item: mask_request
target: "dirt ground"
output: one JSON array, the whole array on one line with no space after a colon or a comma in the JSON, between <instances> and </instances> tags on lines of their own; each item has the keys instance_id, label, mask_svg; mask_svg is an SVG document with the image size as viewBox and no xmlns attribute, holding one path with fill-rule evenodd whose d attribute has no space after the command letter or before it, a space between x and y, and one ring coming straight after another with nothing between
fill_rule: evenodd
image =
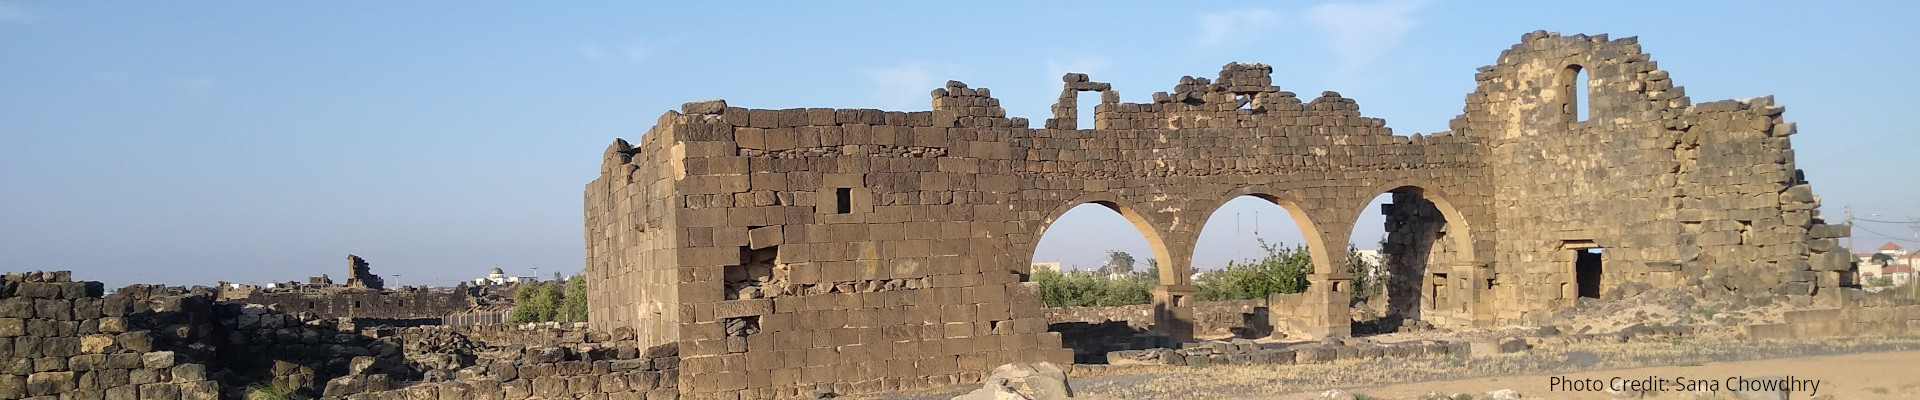
<instances>
[{"instance_id":1,"label":"dirt ground","mask_svg":"<svg viewBox=\"0 0 1920 400\"><path fill-rule=\"evenodd\" d=\"M1070 381L1077 397L1094 400L1255 399L1320 400L1322 392L1335 388L1380 399L1404 399L1432 391L1470 394L1476 399L1485 399L1488 391L1511 388L1529 399L1613 399L1611 392L1548 390L1554 376L1564 380L1665 379L1724 382L1731 377L1787 376L1819 381L1818 394L1837 399L1920 399L1920 337L1845 338L1793 341L1707 340L1613 343L1580 343L1488 357L1428 359L1386 359L1310 365L1223 365L1198 368L1165 366L1131 367L1092 376L1075 375ZM877 396L883 399L943 400L975 388L977 384L917 393ZM1647 399L1731 399L1727 395L1705 396L1680 386L1672 386L1648 394ZM1795 392L1793 399L1813 398L1813 393Z\"/></svg>"},{"instance_id":2,"label":"dirt ground","mask_svg":"<svg viewBox=\"0 0 1920 400\"><path fill-rule=\"evenodd\" d=\"M1534 375L1442 381L1351 389L1355 392L1388 399L1401 399L1433 391L1473 394L1475 398L1485 398L1484 393L1501 389L1513 389L1528 398L1584 400L1589 399L1614 399L1611 394L1603 392L1554 391L1549 388L1552 378L1610 380L1615 378L1644 379L1651 376L1666 379L1710 380L1722 381L1730 377L1789 376L1795 379L1810 379L1820 382L1817 392L1794 393L1792 398L1797 399L1830 394L1836 399L1920 399L1920 362L1920 351L1905 351L1704 364L1697 366L1674 366L1624 369L1549 375ZM1701 396L1676 385L1658 395L1650 395L1646 398L1696 399ZM1246 399L1321 399L1319 393L1299 393L1274 397L1242 397Z\"/></svg>"}]
</instances>

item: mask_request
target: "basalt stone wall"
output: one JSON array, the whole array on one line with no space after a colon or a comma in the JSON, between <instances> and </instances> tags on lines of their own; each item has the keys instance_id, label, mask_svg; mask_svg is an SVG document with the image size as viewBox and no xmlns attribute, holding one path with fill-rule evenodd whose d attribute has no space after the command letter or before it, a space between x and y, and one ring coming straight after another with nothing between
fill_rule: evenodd
<instances>
[{"instance_id":1,"label":"basalt stone wall","mask_svg":"<svg viewBox=\"0 0 1920 400\"><path fill-rule=\"evenodd\" d=\"M212 358L209 350L184 346L201 332L193 327L208 321L205 303L190 299L156 298L137 287L104 297L100 282L73 282L65 271L51 272L9 273L0 282L0 399L215 399L221 397L221 385L212 378L217 369L204 363Z\"/></svg>"},{"instance_id":2,"label":"basalt stone wall","mask_svg":"<svg viewBox=\"0 0 1920 400\"><path fill-rule=\"evenodd\" d=\"M254 290L232 299L256 304L273 305L285 312L310 312L322 318L389 318L400 319L423 318L439 318L449 314L465 310L470 306L464 287L452 290L434 290L422 288L408 287L398 290L370 290L366 289L297 291L270 291Z\"/></svg>"},{"instance_id":3,"label":"basalt stone wall","mask_svg":"<svg viewBox=\"0 0 1920 400\"><path fill-rule=\"evenodd\" d=\"M1260 66L1230 64L1220 83L1190 79L1165 100L1143 104L1106 102L1095 112L1102 120L1131 121L1109 130L1029 129L1022 120L1007 118L987 92L954 82L934 93L936 110L927 112L815 109L757 110L699 101L665 116L637 149L618 142L608 150L603 177L588 186L588 274L600 296L650 296L667 302L604 302L593 305L596 329L636 322L632 308L668 304L678 311L678 331L636 327L646 341L679 339L691 379L714 379L713 385L681 383L695 391L788 393L823 379L851 379L859 392L974 382L984 367L1006 362L1070 360L1057 335L1049 334L1032 288L1023 283L1033 246L1048 222L1078 204L1101 204L1125 214L1156 246L1170 305L1190 301L1187 261L1203 220L1217 207L1240 195L1258 196L1308 214L1313 237L1344 240L1354 220L1374 194L1417 184L1434 192L1468 188L1481 178L1471 166L1478 149L1467 136L1393 137L1378 119L1360 117L1356 104L1331 92L1309 103L1261 83ZM1319 335L1345 335L1344 274L1323 266L1315 289L1320 309ZM1484 199L1463 191L1456 205L1485 205ZM1316 264L1338 265L1338 255L1316 251ZM1491 215L1482 208L1463 208L1463 221ZM1068 87L1098 87L1083 76L1068 76ZM839 374L807 376L801 370L839 370ZM644 289L669 284L676 292ZM673 225L638 216L656 214Z\"/></svg>"},{"instance_id":4,"label":"basalt stone wall","mask_svg":"<svg viewBox=\"0 0 1920 400\"><path fill-rule=\"evenodd\" d=\"M1579 296L1578 252L1601 248L1597 286L1604 292L1632 281L1658 287L1705 286L1721 294L1805 296L1848 285L1850 264L1834 239L1848 234L1845 226L1827 225L1817 213L1818 201L1795 166L1789 136L1797 132L1769 97L1693 104L1667 71L1660 70L1634 38L1610 40L1606 37L1533 32L1475 76L1479 88L1468 96L1466 113L1454 121L1454 129L1484 139L1499 230L1492 236L1497 243L1485 296L1493 320L1533 321L1553 310L1571 305ZM1576 97L1579 84L1588 88L1588 97Z\"/></svg>"},{"instance_id":5,"label":"basalt stone wall","mask_svg":"<svg viewBox=\"0 0 1920 400\"><path fill-rule=\"evenodd\" d=\"M497 336L498 344L478 343L454 328L365 326L365 320L319 317L311 313L284 313L265 305L215 301L213 289L133 285L105 294L99 282L74 282L63 272L8 273L0 283L0 399L198 399L243 398L250 387L276 386L328 398L417 398L421 395L471 396L484 399L557 398L677 399L678 353L676 345L641 347L630 332L596 333L578 329L530 326Z\"/></svg>"},{"instance_id":6,"label":"basalt stone wall","mask_svg":"<svg viewBox=\"0 0 1920 400\"><path fill-rule=\"evenodd\" d=\"M643 344L679 343L687 365L682 387L702 395L762 397L789 394L827 379L851 381L857 393L975 381L981 366L1004 362L1066 359L1026 279L1034 246L1053 220L1078 204L1096 204L1118 211L1145 237L1159 259L1162 285L1155 288L1154 331L1178 338L1190 337L1196 325L1190 259L1203 223L1222 203L1250 195L1286 208L1305 235L1316 267L1307 293L1279 298L1286 310L1270 310L1275 328L1312 338L1349 335L1349 278L1340 265L1354 222L1379 193L1395 193L1389 221L1391 254L1424 261L1395 268L1423 278L1401 284L1396 309L1449 325L1537 322L1582 296L1619 288L1702 285L1737 295L1807 295L1848 284L1832 239L1847 232L1814 216L1816 203L1794 167L1787 137L1795 131L1768 98L1693 105L1633 40L1534 32L1474 76L1477 87L1446 132L1396 137L1383 120L1362 116L1357 102L1330 91L1308 101L1273 85L1270 66L1228 63L1216 79L1186 77L1145 104L1121 102L1119 93L1083 74L1067 74L1052 117L1035 129L1023 118L1009 118L988 90L953 81L931 93L932 111L906 112L859 109L747 109L716 100L689 103L662 116L636 147L617 140L604 154L601 176L585 187L587 272L594 289L590 318L595 329L633 328ZM1076 119L1078 95L1099 94L1093 122Z\"/></svg>"},{"instance_id":7,"label":"basalt stone wall","mask_svg":"<svg viewBox=\"0 0 1920 400\"><path fill-rule=\"evenodd\" d=\"M443 375L429 377L427 381L403 383L377 372L380 365L375 362L357 362L354 371L329 381L323 393L326 398L365 399L455 399L502 400L535 398L556 399L592 399L669 400L679 398L678 356L674 345L639 348L631 339L570 346L534 346L491 349L476 362Z\"/></svg>"},{"instance_id":8,"label":"basalt stone wall","mask_svg":"<svg viewBox=\"0 0 1920 400\"><path fill-rule=\"evenodd\" d=\"M682 217L673 205L686 202L688 198L677 193L676 183L687 178L685 154L711 152L712 143L671 141L677 116L663 116L656 127L643 136L637 148L620 139L606 150L600 177L587 185L584 197L586 255L586 272L594 289L589 293L590 320L599 331L625 326L636 331L641 342L650 346L679 342L683 315L694 310L684 308L678 292L684 275L694 272L680 267L681 251L675 250L697 239L712 240L710 228L704 238L688 235L679 228ZM744 172L744 160L733 165L719 165L720 169ZM702 161L700 169L716 166Z\"/></svg>"},{"instance_id":9,"label":"basalt stone wall","mask_svg":"<svg viewBox=\"0 0 1920 400\"><path fill-rule=\"evenodd\" d=\"M527 347L546 346L578 347L585 344L604 343L637 340L633 330L617 329L611 332L591 330L587 323L542 322L538 323L456 326L424 326L407 330L402 333L406 335L421 334L438 332L457 333L473 341L482 342L494 347L517 346Z\"/></svg>"},{"instance_id":10,"label":"basalt stone wall","mask_svg":"<svg viewBox=\"0 0 1920 400\"><path fill-rule=\"evenodd\" d=\"M1195 318L1194 333L1201 335L1238 335L1243 332L1258 330L1265 325L1267 303L1263 300L1230 300L1224 301L1197 302L1193 304ZM1154 321L1153 305L1137 305L1101 307L1047 307L1043 309L1046 321L1050 324L1074 322L1099 323L1111 321L1122 322L1131 327L1142 330L1150 328Z\"/></svg>"},{"instance_id":11,"label":"basalt stone wall","mask_svg":"<svg viewBox=\"0 0 1920 400\"><path fill-rule=\"evenodd\" d=\"M1386 239L1381 249L1390 275L1386 288L1389 320L1421 320L1459 325L1473 324L1472 314L1468 313L1471 297L1471 285L1463 279L1449 279L1453 266L1465 266L1469 276L1478 266L1469 262L1472 258L1466 253L1468 244L1456 239L1465 232L1451 232L1444 213L1436 204L1417 193L1398 192L1392 194L1392 202L1384 205Z\"/></svg>"}]
</instances>

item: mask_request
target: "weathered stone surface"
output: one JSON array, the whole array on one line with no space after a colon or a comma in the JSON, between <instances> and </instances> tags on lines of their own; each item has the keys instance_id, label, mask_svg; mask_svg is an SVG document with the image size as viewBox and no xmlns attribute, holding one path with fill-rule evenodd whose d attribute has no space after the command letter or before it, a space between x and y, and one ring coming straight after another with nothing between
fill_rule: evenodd
<instances>
[{"instance_id":1,"label":"weathered stone surface","mask_svg":"<svg viewBox=\"0 0 1920 400\"><path fill-rule=\"evenodd\" d=\"M1522 324L1585 298L1618 298L1654 288L1681 287L1708 271L1722 271L1731 296L1819 293L1848 283L1846 255L1817 240L1844 236L1819 218L1813 189L1795 169L1786 135L1795 129L1771 98L1696 103L1631 40L1537 32L1476 73L1463 112L1438 133L1400 136L1336 91L1304 99L1275 85L1270 65L1231 63L1216 78L1187 77L1146 103L1124 103L1110 84L1079 73L1063 75L1059 100L1041 124L1009 117L989 92L956 82L931 91L931 110L909 112L815 109L753 110L697 101L660 117L653 133L633 144L617 140L603 155L602 174L585 187L586 267L598 300L590 312L595 329L630 328L643 346L682 342L691 370L699 357L775 358L760 352L803 353L840 346L820 311L894 334L887 342L924 350L915 356L960 358L969 353L1007 362L1068 361L1075 355L1046 333L1038 303L1020 295L1031 248L1058 215L1088 202L1118 211L1167 254L1192 254L1204 220L1226 200L1247 194L1286 206L1318 239L1313 248L1344 248L1362 211L1386 214L1391 272L1388 310L1421 323L1460 326ZM1266 329L1298 339L1351 335L1344 273L1315 274L1308 293L1272 297ZM1199 322L1189 302L1191 260L1176 255L1159 260L1167 278L1156 291L1159 312L1140 319L1160 333L1184 341ZM859 354L816 366L848 372L855 382L887 378L858 365L892 360ZM1296 351L1299 360L1383 357L1387 349L1360 348ZM1014 342L983 353L935 343L984 337ZM1321 252L1314 270L1339 271L1343 252ZM1101 92L1090 121L1079 116L1081 92ZM799 383L765 379L739 393L766 388L799 392ZM1384 192L1394 203L1377 211L1363 206ZM1793 271L1821 271L1814 279L1778 280ZM1218 362L1254 362L1255 353L1237 353ZM926 380L971 379L942 370Z\"/></svg>"},{"instance_id":2,"label":"weathered stone surface","mask_svg":"<svg viewBox=\"0 0 1920 400\"><path fill-rule=\"evenodd\" d=\"M1018 393L1025 398L1035 400L1058 400L1072 397L1072 392L1067 383L1065 371L1053 364L1045 362L1037 363L1021 363L1000 365L992 370L985 386L1004 386Z\"/></svg>"},{"instance_id":3,"label":"weathered stone surface","mask_svg":"<svg viewBox=\"0 0 1920 400\"><path fill-rule=\"evenodd\" d=\"M713 99L686 103L682 105L682 113L691 115L712 114L719 114L727 109L727 103L721 99Z\"/></svg>"},{"instance_id":4,"label":"weathered stone surface","mask_svg":"<svg viewBox=\"0 0 1920 400\"><path fill-rule=\"evenodd\" d=\"M1035 400L1013 391L1005 386L993 385L987 385L966 394L952 398L951 400Z\"/></svg>"}]
</instances>

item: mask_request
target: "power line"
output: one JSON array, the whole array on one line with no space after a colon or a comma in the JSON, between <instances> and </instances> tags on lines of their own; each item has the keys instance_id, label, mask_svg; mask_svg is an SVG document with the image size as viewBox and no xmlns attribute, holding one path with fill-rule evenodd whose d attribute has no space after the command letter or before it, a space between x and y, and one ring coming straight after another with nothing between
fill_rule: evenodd
<instances>
[{"instance_id":1,"label":"power line","mask_svg":"<svg viewBox=\"0 0 1920 400\"><path fill-rule=\"evenodd\" d=\"M1884 234L1863 228L1854 225L1853 229L1866 232L1871 234L1877 236L1884 238L1898 241L1913 242L1918 242L1912 239L1900 238Z\"/></svg>"},{"instance_id":2,"label":"power line","mask_svg":"<svg viewBox=\"0 0 1920 400\"><path fill-rule=\"evenodd\" d=\"M1860 221L1880 223L1906 224L1920 223L1915 221L1889 221L1877 220L1861 218L1855 218L1856 221Z\"/></svg>"}]
</instances>

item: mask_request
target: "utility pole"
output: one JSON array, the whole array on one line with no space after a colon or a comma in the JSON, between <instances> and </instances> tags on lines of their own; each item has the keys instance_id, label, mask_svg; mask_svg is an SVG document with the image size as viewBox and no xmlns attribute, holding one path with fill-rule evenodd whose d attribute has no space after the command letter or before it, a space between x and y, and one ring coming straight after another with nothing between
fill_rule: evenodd
<instances>
[{"instance_id":1,"label":"utility pole","mask_svg":"<svg viewBox=\"0 0 1920 400\"><path fill-rule=\"evenodd\" d=\"M1854 219L1850 204L1844 208L1849 234L1847 243L1848 259L1850 264L1858 264L1857 254L1854 250L1854 234L1852 234L1854 227ZM1854 268L1857 272L1858 268Z\"/></svg>"},{"instance_id":2,"label":"utility pole","mask_svg":"<svg viewBox=\"0 0 1920 400\"><path fill-rule=\"evenodd\" d=\"M1907 262L1909 270L1909 274L1908 282L1910 299L1920 298L1920 270L1917 270L1920 266L1914 265L1914 257L1910 252ZM1909 227L1912 232L1915 239L1920 239L1920 217L1908 216Z\"/></svg>"}]
</instances>

